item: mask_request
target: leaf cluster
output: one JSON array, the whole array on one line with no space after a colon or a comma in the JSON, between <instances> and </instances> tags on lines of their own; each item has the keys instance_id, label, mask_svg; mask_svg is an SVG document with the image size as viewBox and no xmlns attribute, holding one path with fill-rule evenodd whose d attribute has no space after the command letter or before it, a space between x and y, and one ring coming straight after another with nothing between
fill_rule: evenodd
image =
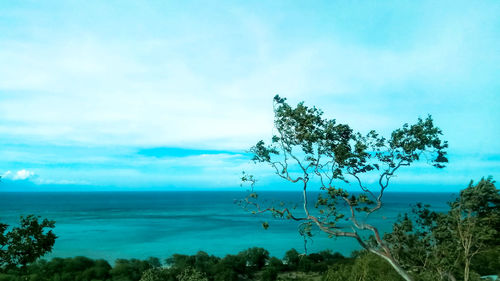
<instances>
[{"instance_id":1,"label":"leaf cluster","mask_svg":"<svg viewBox=\"0 0 500 281\"><path fill-rule=\"evenodd\" d=\"M476 184L471 182L468 187L461 191L458 197L449 204L450 209L445 213L438 213L432 210L429 205L417 204L411 214L405 214L394 224L392 232L385 235L385 240L390 245L393 255L405 268L419 276L433 276L437 279L447 278L447 276L464 277L464 270L469 262L472 269L480 269L477 273L485 275L498 273L494 267L486 268L480 265L475 266L475 260L480 261L482 255L492 255L492 251L496 251L496 255L500 255L499 239L500 213L500 191L495 187L494 182L491 178L483 179ZM500 262L496 266L500 266Z\"/></svg>"},{"instance_id":2,"label":"leaf cluster","mask_svg":"<svg viewBox=\"0 0 500 281\"><path fill-rule=\"evenodd\" d=\"M40 220L40 218L33 215L29 215L25 217L21 216L20 221L20 225L15 227L8 231L8 225L4 224L0 224L0 267L25 267L30 263L32 263L42 256L51 251L57 237L52 230L46 230L54 228L56 222L46 219Z\"/></svg>"},{"instance_id":3,"label":"leaf cluster","mask_svg":"<svg viewBox=\"0 0 500 281\"><path fill-rule=\"evenodd\" d=\"M256 162L264 162L277 164L275 156L283 156L279 161L279 165L282 169L277 172L281 175L287 174L287 162L293 158L301 156L298 164L307 171L311 170L315 171L324 167L331 167L329 174L336 179L344 179L345 170L354 173L364 173L375 169L380 170L381 164L385 164L390 168L395 168L398 164L407 165L419 159L424 152L432 152L431 162L437 167L442 168L447 161L446 154L447 142L440 139L442 133L440 129L434 126L432 117L428 116L425 120L419 118L416 124L411 125L405 124L399 129L394 130L388 140L372 130L366 135L356 132L346 124L338 124L335 119L329 119L323 118L323 112L315 107L307 107L302 101L295 108L286 103L286 99L276 96L274 100L274 112L275 116L274 125L277 133L272 136L271 143L267 144L262 140L250 149Z\"/></svg>"}]
</instances>

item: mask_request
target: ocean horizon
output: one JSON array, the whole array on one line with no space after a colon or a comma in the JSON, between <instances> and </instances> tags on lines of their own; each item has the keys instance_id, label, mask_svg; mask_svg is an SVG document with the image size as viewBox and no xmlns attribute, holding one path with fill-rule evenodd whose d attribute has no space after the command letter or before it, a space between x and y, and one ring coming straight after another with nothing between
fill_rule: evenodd
<instances>
[{"instance_id":1,"label":"ocean horizon","mask_svg":"<svg viewBox=\"0 0 500 281\"><path fill-rule=\"evenodd\" d=\"M84 256L96 259L105 259L112 262L119 258L131 258L144 259L150 257L167 258L174 254L194 254L199 251L222 257L228 254L234 254L251 247L262 247L268 250L272 256L282 258L287 250L294 248L304 253L306 244L308 253L329 250L347 255L360 248L352 238L330 238L316 230L312 239L303 239L298 232L298 225L295 221L274 219L270 214L253 215L235 203L246 196L246 192L238 191L92 191L90 192L0 192L0 221L14 226L18 224L19 216L33 214L56 221L54 233L58 236L53 251L44 258ZM384 207L375 215L371 215L369 220L383 232L390 230L398 215L411 210L411 206L418 202L429 204L435 211L446 211L448 201L453 199L456 193L422 192L386 192ZM300 201L302 194L298 192L265 191L259 193L264 201L270 203L280 200L291 203ZM317 193L312 192L310 196L312 209ZM262 222L268 222L270 226L266 231L262 226Z\"/></svg>"}]
</instances>

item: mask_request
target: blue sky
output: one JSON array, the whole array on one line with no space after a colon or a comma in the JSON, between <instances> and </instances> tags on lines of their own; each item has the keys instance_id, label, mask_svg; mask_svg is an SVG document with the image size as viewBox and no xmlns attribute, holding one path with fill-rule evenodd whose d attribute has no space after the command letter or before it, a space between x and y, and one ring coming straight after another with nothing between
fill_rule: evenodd
<instances>
[{"instance_id":1,"label":"blue sky","mask_svg":"<svg viewBox=\"0 0 500 281\"><path fill-rule=\"evenodd\" d=\"M421 166L403 171L395 181L396 185L440 191L455 190L482 176L500 177L500 113L500 3L496 1L378 1L370 3L359 1L216 1L1 1L0 6L0 173L3 177L0 190L96 190L225 189L238 187L240 171L251 168L245 151L258 140L269 138L272 133L272 97L276 94L287 97L290 103L304 102L323 108L326 116L348 124L360 131L376 130L387 134L405 123L430 113L450 144L450 165L444 170L435 170ZM263 185L276 189L285 188L265 169L258 169Z\"/></svg>"}]
</instances>

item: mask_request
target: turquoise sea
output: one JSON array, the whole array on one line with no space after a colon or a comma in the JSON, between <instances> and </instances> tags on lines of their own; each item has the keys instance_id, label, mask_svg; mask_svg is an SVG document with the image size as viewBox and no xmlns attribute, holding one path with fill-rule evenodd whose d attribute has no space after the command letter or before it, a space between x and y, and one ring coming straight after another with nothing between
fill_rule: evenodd
<instances>
[{"instance_id":1,"label":"turquoise sea","mask_svg":"<svg viewBox=\"0 0 500 281\"><path fill-rule=\"evenodd\" d=\"M268 215L251 215L234 202L245 197L245 192L198 191L185 192L38 192L12 192L0 193L0 221L12 225L17 224L20 215L36 214L56 221L56 227L54 231L58 237L53 252L46 257L62 257L85 256L93 258L104 258L111 262L118 258L146 258L152 256L165 259L174 253L193 254L200 250L219 256L236 253L247 248L256 246L266 248L273 256L282 257L291 247L304 252L304 240L297 232L298 223L291 221L274 219ZM388 230L398 214L410 210L410 205L420 202L430 203L435 210L445 210L453 195L449 193L386 193L384 206L379 215L370 218L373 223L381 226L381 230ZM311 240L307 240L308 253L328 249L348 255L351 251L359 249L354 241L347 238L332 239L318 232ZM266 200L280 199L289 202L299 202L301 194L290 192L262 192L261 197ZM261 225L266 220L271 226L265 231ZM311 199L317 195L312 194Z\"/></svg>"}]
</instances>

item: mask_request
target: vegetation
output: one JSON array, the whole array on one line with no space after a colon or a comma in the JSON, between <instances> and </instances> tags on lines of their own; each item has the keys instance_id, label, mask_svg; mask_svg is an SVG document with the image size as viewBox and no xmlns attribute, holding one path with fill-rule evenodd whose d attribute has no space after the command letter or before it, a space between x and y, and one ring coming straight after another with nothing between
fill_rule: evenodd
<instances>
[{"instance_id":1,"label":"vegetation","mask_svg":"<svg viewBox=\"0 0 500 281\"><path fill-rule=\"evenodd\" d=\"M447 213L437 213L430 210L428 205L417 204L410 215L406 214L400 218L393 228L393 232L386 234L386 238L394 256L406 270L411 272L420 280L477 280L480 275L491 275L500 273L500 236L498 232L500 228L500 194L492 179L483 179L475 185L471 182L467 188L461 191L457 199L449 203L450 209Z\"/></svg>"},{"instance_id":2,"label":"vegetation","mask_svg":"<svg viewBox=\"0 0 500 281\"><path fill-rule=\"evenodd\" d=\"M402 277L386 262L370 252L364 251L353 253L352 257L345 257L339 254L328 251L306 255L300 255L293 249L287 252L284 258L269 257L263 267L258 269L250 263L256 260L246 254L253 251L249 249L240 253L220 258L200 252L195 255L174 255L163 264L157 258L150 258L146 260L117 260L113 268L106 260L95 260L84 257L66 258L55 258L49 261L40 260L27 266L26 272L21 273L19 268L4 269L0 274L0 281L19 281L23 280L42 281L164 281L260 280L264 281L275 280L359 281L402 281ZM418 280L438 280L428 276ZM265 257L261 256L259 262L263 262ZM289 265L287 261L296 261Z\"/></svg>"},{"instance_id":3,"label":"vegetation","mask_svg":"<svg viewBox=\"0 0 500 281\"><path fill-rule=\"evenodd\" d=\"M328 251L303 255L294 249L287 251L282 259L270 256L269 252L264 249L255 247L221 258L202 252L192 255L174 254L163 263L157 257L145 260L129 259L117 259L112 267L106 260L95 260L84 257L64 258L55 258L49 261L41 260L33 262L26 257L17 259L15 263L3 263L0 269L0 281L19 281L23 280L40 281L204 281L259 280L267 281L280 280L351 281L399 281L404 280L394 268L377 255L367 250L356 252L350 257ZM384 240L401 267L415 279L421 281L448 280L478 280L479 276L498 274L500 267L500 250L498 230L500 223L500 194L492 179L488 178L475 184L471 182L468 187L460 192L460 196L449 204L449 212L437 213L431 210L429 206L417 204L412 214L403 214L394 225L392 232L385 234ZM51 233L43 230L49 225L53 228L53 223L40 222L34 217L22 218L21 226L13 233L33 233L30 239ZM32 243L25 242L25 252L31 259L41 246L32 239ZM21 236L10 234L15 228L6 234L4 225L1 243L20 240L9 238ZM2 252L4 258L9 248ZM378 243L374 240L367 243Z\"/></svg>"},{"instance_id":4,"label":"vegetation","mask_svg":"<svg viewBox=\"0 0 500 281\"><path fill-rule=\"evenodd\" d=\"M49 261L40 260L27 266L26 272L22 273L19 268L4 268L3 273L0 273L0 281L14 281L23 280L27 277L33 281L54 281L58 280L71 281L95 281L99 280L120 281L201 281L218 280L222 281L243 280L286 280L286 275L306 278L312 275L320 276L334 265L339 266L352 263L353 259L328 251L307 255L300 255L294 248L286 253L284 260L297 260L291 265L275 257L270 257L268 252L261 248L251 248L234 255L228 255L223 258L212 256L204 252L199 252L193 256L176 254L167 259L163 265L156 257L145 260L130 259L132 260L117 259L113 268L106 260L93 260L85 257L65 258L55 258Z\"/></svg>"},{"instance_id":5,"label":"vegetation","mask_svg":"<svg viewBox=\"0 0 500 281\"><path fill-rule=\"evenodd\" d=\"M402 279L398 274L388 263L371 253L364 251L365 252L354 253L354 258L352 263L331 266L322 279L325 281L380 281L401 281Z\"/></svg>"},{"instance_id":6,"label":"vegetation","mask_svg":"<svg viewBox=\"0 0 500 281\"><path fill-rule=\"evenodd\" d=\"M20 267L23 271L27 265L35 261L40 257L51 251L55 242L56 236L51 230L46 231L49 229L54 228L54 221L50 221L46 219L39 221L39 217L30 214L29 216L20 218L20 225L8 231L8 225L0 223L0 267L5 267L7 268Z\"/></svg>"},{"instance_id":7,"label":"vegetation","mask_svg":"<svg viewBox=\"0 0 500 281\"><path fill-rule=\"evenodd\" d=\"M303 193L303 210L300 214L282 202L279 206L262 206L258 199L258 195L253 190L256 180L253 175L243 174L242 181L250 183L251 189L248 196L242 203L245 208L251 208L254 213L270 212L276 217L290 219L301 222L301 234L311 237L313 226L333 237L348 237L354 239L366 250L384 259L406 280L414 280L397 260L376 226L367 222L368 216L382 208L384 194L391 180L401 168L410 166L415 162L423 158L435 167L442 169L447 161L446 154L447 142L440 139L441 130L434 126L432 118L420 119L413 125L404 124L402 128L394 130L388 139L373 131L365 135L356 132L345 124L339 124L333 119L324 119L322 111L314 107L307 107L301 102L294 108L286 103L286 99L274 96L274 124L275 132L269 144L261 140L251 150L254 162L269 164L278 177L286 181L299 184L299 188ZM308 192L314 185L324 192L315 202L316 211L310 209ZM360 194L350 193L343 187L350 183L354 184L359 188ZM364 179L375 174L378 180L374 186L370 186ZM264 224L265 229L270 225Z\"/></svg>"},{"instance_id":8,"label":"vegetation","mask_svg":"<svg viewBox=\"0 0 500 281\"><path fill-rule=\"evenodd\" d=\"M274 100L275 126L277 134L273 136L270 145L260 141L252 148L254 162L269 164L280 178L293 183L299 183L303 198L301 214L285 203L263 206L253 189L256 181L253 175L243 174L242 181L250 183L251 189L247 197L240 202L255 213L271 212L275 217L294 220L301 223L300 233L305 237L312 236L313 227L333 237L349 237L355 239L364 249L347 257L328 251L303 255L294 249L287 251L282 259L271 256L267 250L256 247L220 258L201 251L194 255L174 254L163 263L157 258L139 259L117 259L112 267L106 260L95 260L84 257L57 258L47 261L38 259L51 251L57 237L52 231L55 222L33 216L21 217L19 226L13 227L0 223L0 281L100 281L189 281L284 280L351 281L452 280L477 281L482 276L500 274L500 193L491 178L483 179L476 184L472 181L449 205L449 211L441 213L433 211L429 205L418 203L410 214L401 214L390 233L380 233L375 225L368 223L369 215L379 210L383 204L383 197L391 179L400 168L406 167L425 157L434 167L443 168L447 161L446 154L447 143L440 139L441 131L434 125L431 117L393 131L390 138L385 138L372 131L365 135L355 132L347 125L323 118L320 110L299 103L295 109L288 105L283 98L276 96ZM308 192L311 186L318 186L322 192L315 202L313 210L308 203ZM353 183L360 189L360 193L349 193L343 186ZM375 187L366 184L364 179L375 174L378 180ZM266 222L262 226L267 229L270 225Z\"/></svg>"}]
</instances>

